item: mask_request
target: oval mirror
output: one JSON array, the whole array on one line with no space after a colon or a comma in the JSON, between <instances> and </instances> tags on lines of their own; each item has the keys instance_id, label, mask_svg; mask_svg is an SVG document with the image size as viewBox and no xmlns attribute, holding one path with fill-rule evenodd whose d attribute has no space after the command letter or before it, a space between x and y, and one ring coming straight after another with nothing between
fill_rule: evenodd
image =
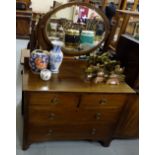
<instances>
[{"instance_id":1,"label":"oval mirror","mask_svg":"<svg viewBox=\"0 0 155 155\"><path fill-rule=\"evenodd\" d=\"M62 41L63 43L62 50L66 56L67 55L76 56L86 54L91 52L97 49L106 39L109 32L109 24L107 19L103 12L102 12L94 6L88 3L76 2L72 2L60 6L49 12L43 17L43 21L45 21L44 32L44 38L49 45L51 44L52 46L52 41L57 40Z\"/></svg>"}]
</instances>

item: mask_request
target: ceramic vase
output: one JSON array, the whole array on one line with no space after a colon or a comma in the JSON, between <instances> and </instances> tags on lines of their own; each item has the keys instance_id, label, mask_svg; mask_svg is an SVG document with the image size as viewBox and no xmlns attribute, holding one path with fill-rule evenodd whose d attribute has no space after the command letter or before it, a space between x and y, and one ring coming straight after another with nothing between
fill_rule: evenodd
<instances>
[{"instance_id":1,"label":"ceramic vase","mask_svg":"<svg viewBox=\"0 0 155 155\"><path fill-rule=\"evenodd\" d=\"M41 70L46 69L47 69L49 61L49 52L45 50L37 49L33 51L32 51L30 55L29 61L29 65L31 68L32 72L37 73L39 74Z\"/></svg>"},{"instance_id":2,"label":"ceramic vase","mask_svg":"<svg viewBox=\"0 0 155 155\"><path fill-rule=\"evenodd\" d=\"M58 41L54 41L52 42L53 46L53 48L54 49L50 50L50 69L52 73L59 73L59 69L63 59L63 54L61 50L62 44L62 42Z\"/></svg>"}]
</instances>

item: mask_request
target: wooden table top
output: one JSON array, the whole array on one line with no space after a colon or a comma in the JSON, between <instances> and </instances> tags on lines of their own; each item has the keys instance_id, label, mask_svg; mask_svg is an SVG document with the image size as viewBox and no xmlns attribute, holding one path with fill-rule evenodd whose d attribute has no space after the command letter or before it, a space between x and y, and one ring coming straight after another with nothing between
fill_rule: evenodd
<instances>
[{"instance_id":1,"label":"wooden table top","mask_svg":"<svg viewBox=\"0 0 155 155\"><path fill-rule=\"evenodd\" d=\"M77 60L70 60L68 59L63 61L62 65L60 67L60 72L57 74L53 74L51 79L49 81L45 81L41 80L40 76L36 74L32 73L28 64L28 58L26 58L24 62L23 81L23 91L40 91L59 92L73 92L98 93L134 93L136 92L125 83L123 83L119 85L110 85L102 83L96 84L92 82L87 82L85 79L85 73L84 71L86 67L86 63L85 61Z\"/></svg>"}]
</instances>

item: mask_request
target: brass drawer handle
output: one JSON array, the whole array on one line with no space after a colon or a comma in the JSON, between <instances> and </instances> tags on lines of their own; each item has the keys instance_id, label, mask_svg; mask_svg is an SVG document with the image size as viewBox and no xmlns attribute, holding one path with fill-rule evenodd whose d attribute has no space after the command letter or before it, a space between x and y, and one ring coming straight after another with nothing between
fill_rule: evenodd
<instances>
[{"instance_id":1,"label":"brass drawer handle","mask_svg":"<svg viewBox=\"0 0 155 155\"><path fill-rule=\"evenodd\" d=\"M96 119L96 120L100 120L101 116L101 113L97 112L99 113L96 113L96 117L95 115Z\"/></svg>"},{"instance_id":2,"label":"brass drawer handle","mask_svg":"<svg viewBox=\"0 0 155 155\"><path fill-rule=\"evenodd\" d=\"M50 113L49 118L51 120L53 120L55 116L55 114L54 113Z\"/></svg>"},{"instance_id":3,"label":"brass drawer handle","mask_svg":"<svg viewBox=\"0 0 155 155\"><path fill-rule=\"evenodd\" d=\"M53 134L53 130L51 129L50 129L47 134L49 136Z\"/></svg>"},{"instance_id":4,"label":"brass drawer handle","mask_svg":"<svg viewBox=\"0 0 155 155\"><path fill-rule=\"evenodd\" d=\"M99 102L100 105L103 105L107 103L107 99L101 99Z\"/></svg>"},{"instance_id":5,"label":"brass drawer handle","mask_svg":"<svg viewBox=\"0 0 155 155\"><path fill-rule=\"evenodd\" d=\"M53 105L56 105L60 103L60 100L56 97L54 97L51 101L52 106Z\"/></svg>"},{"instance_id":6,"label":"brass drawer handle","mask_svg":"<svg viewBox=\"0 0 155 155\"><path fill-rule=\"evenodd\" d=\"M91 135L95 135L97 130L94 128L93 128L91 132Z\"/></svg>"}]
</instances>

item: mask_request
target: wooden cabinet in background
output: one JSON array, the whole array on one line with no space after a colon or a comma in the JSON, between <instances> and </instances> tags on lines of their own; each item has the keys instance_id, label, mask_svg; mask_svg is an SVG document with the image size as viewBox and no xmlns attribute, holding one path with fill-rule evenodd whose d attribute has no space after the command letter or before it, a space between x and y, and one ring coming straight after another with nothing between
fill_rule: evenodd
<instances>
[{"instance_id":1,"label":"wooden cabinet in background","mask_svg":"<svg viewBox=\"0 0 155 155\"><path fill-rule=\"evenodd\" d=\"M16 10L16 37L19 38L27 39L25 38L29 39L30 35L30 27L32 15L32 11L30 10L26 10L22 11L20 10Z\"/></svg>"},{"instance_id":2,"label":"wooden cabinet in background","mask_svg":"<svg viewBox=\"0 0 155 155\"><path fill-rule=\"evenodd\" d=\"M30 3L31 5L31 0L16 0L16 10L25 10L29 9Z\"/></svg>"}]
</instances>

